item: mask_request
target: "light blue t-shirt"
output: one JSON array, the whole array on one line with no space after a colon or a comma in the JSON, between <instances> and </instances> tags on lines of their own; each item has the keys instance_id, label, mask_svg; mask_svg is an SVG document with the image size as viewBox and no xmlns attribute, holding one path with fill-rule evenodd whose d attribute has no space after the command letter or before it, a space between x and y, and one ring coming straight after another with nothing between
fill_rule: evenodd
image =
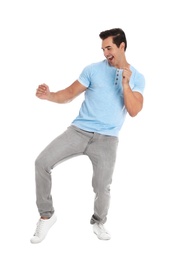
<instances>
[{"instance_id":1,"label":"light blue t-shirt","mask_svg":"<svg viewBox=\"0 0 186 260\"><path fill-rule=\"evenodd\" d=\"M106 135L114 136L118 136L120 130L124 122L127 112L124 102L122 80L122 69L118 69L112 66L110 66L107 60L103 60L103 61L96 63L91 64L85 67L79 77L78 81L88 89L85 92L85 99L82 104L80 109L79 114L71 124L74 125L85 131L95 132ZM144 89L145 85L145 80L143 75L137 71L134 67L130 66L132 73L129 84L132 90L139 92L143 94Z\"/></svg>"}]
</instances>

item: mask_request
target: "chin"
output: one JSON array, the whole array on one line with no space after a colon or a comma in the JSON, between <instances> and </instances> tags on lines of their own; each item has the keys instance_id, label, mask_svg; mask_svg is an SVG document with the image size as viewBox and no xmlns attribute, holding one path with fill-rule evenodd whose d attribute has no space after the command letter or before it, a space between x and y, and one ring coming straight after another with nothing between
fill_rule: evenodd
<instances>
[{"instance_id":1,"label":"chin","mask_svg":"<svg viewBox=\"0 0 186 260\"><path fill-rule=\"evenodd\" d=\"M111 61L109 61L109 65L114 66L114 63Z\"/></svg>"}]
</instances>

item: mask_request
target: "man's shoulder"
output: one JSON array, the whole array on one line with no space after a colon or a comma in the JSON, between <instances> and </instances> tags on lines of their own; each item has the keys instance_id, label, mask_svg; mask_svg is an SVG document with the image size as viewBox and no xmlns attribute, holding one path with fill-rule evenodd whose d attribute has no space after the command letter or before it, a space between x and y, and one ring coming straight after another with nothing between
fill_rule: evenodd
<instances>
[{"instance_id":1,"label":"man's shoulder","mask_svg":"<svg viewBox=\"0 0 186 260\"><path fill-rule=\"evenodd\" d=\"M142 94L145 86L145 78L143 74L144 73L142 73L134 67L132 66L130 66L130 68L132 72L131 84L133 84L134 85L136 90L139 91L143 91L141 92Z\"/></svg>"},{"instance_id":2,"label":"man's shoulder","mask_svg":"<svg viewBox=\"0 0 186 260\"><path fill-rule=\"evenodd\" d=\"M130 64L130 68L132 72L133 77L136 78L144 78L144 76L142 72L141 72L133 66L131 65Z\"/></svg>"},{"instance_id":3,"label":"man's shoulder","mask_svg":"<svg viewBox=\"0 0 186 260\"><path fill-rule=\"evenodd\" d=\"M101 67L108 66L108 64L107 60L101 60L103 61L94 62L86 66L88 68L97 68Z\"/></svg>"},{"instance_id":4,"label":"man's shoulder","mask_svg":"<svg viewBox=\"0 0 186 260\"><path fill-rule=\"evenodd\" d=\"M135 68L137 67L135 67L131 65L130 64L130 68L132 71L133 72L139 74L143 74L137 69Z\"/></svg>"}]
</instances>

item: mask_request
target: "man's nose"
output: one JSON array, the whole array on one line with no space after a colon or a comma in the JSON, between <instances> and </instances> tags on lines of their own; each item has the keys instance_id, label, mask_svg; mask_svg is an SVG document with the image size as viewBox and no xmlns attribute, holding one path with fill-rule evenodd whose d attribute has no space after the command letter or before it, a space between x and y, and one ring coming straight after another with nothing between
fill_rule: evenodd
<instances>
[{"instance_id":1,"label":"man's nose","mask_svg":"<svg viewBox=\"0 0 186 260\"><path fill-rule=\"evenodd\" d=\"M104 55L105 57L108 56L108 50L104 50Z\"/></svg>"}]
</instances>

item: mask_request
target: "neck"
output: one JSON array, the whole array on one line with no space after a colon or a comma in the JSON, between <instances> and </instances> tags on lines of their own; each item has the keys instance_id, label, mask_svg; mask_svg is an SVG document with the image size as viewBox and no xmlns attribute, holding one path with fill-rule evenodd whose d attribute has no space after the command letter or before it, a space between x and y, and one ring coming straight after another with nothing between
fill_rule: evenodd
<instances>
[{"instance_id":1,"label":"neck","mask_svg":"<svg viewBox=\"0 0 186 260\"><path fill-rule=\"evenodd\" d=\"M128 67L129 65L129 64L126 59L125 55L126 54L122 55L121 59L119 61L117 65L116 63L116 68L121 69L125 68L123 67Z\"/></svg>"}]
</instances>

